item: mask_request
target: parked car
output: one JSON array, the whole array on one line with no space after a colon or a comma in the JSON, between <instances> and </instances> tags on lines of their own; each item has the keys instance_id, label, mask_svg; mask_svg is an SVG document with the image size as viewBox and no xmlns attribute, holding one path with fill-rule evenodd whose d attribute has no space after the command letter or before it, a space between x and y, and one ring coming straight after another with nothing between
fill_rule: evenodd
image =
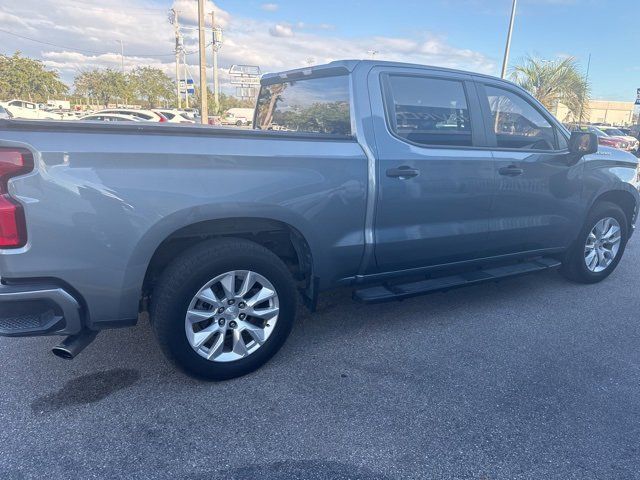
<instances>
[{"instance_id":1,"label":"parked car","mask_svg":"<svg viewBox=\"0 0 640 480\"><path fill-rule=\"evenodd\" d=\"M12 118L12 116L10 112L4 107L1 104L0 106L0 119L5 119Z\"/></svg>"},{"instance_id":2,"label":"parked car","mask_svg":"<svg viewBox=\"0 0 640 480\"><path fill-rule=\"evenodd\" d=\"M116 108L114 109L104 109L94 113L105 114L118 114L132 116L136 117L143 121L160 122L166 122L168 121L166 117L160 113L151 110L135 109Z\"/></svg>"},{"instance_id":3,"label":"parked car","mask_svg":"<svg viewBox=\"0 0 640 480\"><path fill-rule=\"evenodd\" d=\"M253 122L254 108L232 108L227 110L221 118L221 124L226 125L245 126L249 125Z\"/></svg>"},{"instance_id":4,"label":"parked car","mask_svg":"<svg viewBox=\"0 0 640 480\"><path fill-rule=\"evenodd\" d=\"M118 122L141 122L146 121L138 117L131 115L116 114L108 113L97 113L84 116L79 118L79 120L92 121Z\"/></svg>"},{"instance_id":5,"label":"parked car","mask_svg":"<svg viewBox=\"0 0 640 480\"><path fill-rule=\"evenodd\" d=\"M196 108L184 108L179 110L184 113L188 118L193 119L200 116L199 110Z\"/></svg>"},{"instance_id":6,"label":"parked car","mask_svg":"<svg viewBox=\"0 0 640 480\"><path fill-rule=\"evenodd\" d=\"M598 128L611 137L615 137L623 139L627 145L627 147L623 149L633 152L637 152L640 144L639 140L632 136L624 133L619 128L615 127L611 127L604 126Z\"/></svg>"},{"instance_id":7,"label":"parked car","mask_svg":"<svg viewBox=\"0 0 640 480\"><path fill-rule=\"evenodd\" d=\"M601 145L615 148L628 151L630 146L629 142L622 137L612 136L606 133L599 127L592 125L577 127L581 130L586 132L590 132L596 135L598 139L598 143Z\"/></svg>"},{"instance_id":8,"label":"parked car","mask_svg":"<svg viewBox=\"0 0 640 480\"><path fill-rule=\"evenodd\" d=\"M16 99L10 101L0 104L0 105L11 114L13 118L34 119L54 119L58 120L62 117L57 113L53 112L49 112L41 108L37 103Z\"/></svg>"},{"instance_id":9,"label":"parked car","mask_svg":"<svg viewBox=\"0 0 640 480\"><path fill-rule=\"evenodd\" d=\"M168 129L152 122L139 122L133 131L122 125L76 122L0 121L0 305L0 335L68 335L53 351L62 358L73 358L103 329L135 325L140 312L148 310L161 349L177 366L198 377L220 380L245 374L261 366L281 348L293 326L299 296L314 311L319 292L340 286L353 286L355 300L367 303L387 301L559 267L566 278L590 284L605 279L616 267L634 230L640 200L636 158L627 152L598 145L595 133L569 132L534 98L512 83L486 75L415 65L367 60L341 62L262 76L254 129L203 128L199 125ZM280 131L268 130L273 123L283 127Z\"/></svg>"},{"instance_id":10,"label":"parked car","mask_svg":"<svg viewBox=\"0 0 640 480\"><path fill-rule=\"evenodd\" d=\"M169 123L195 123L194 119L189 117L185 112L179 110L167 109L153 109L153 112L157 113L165 117Z\"/></svg>"}]
</instances>

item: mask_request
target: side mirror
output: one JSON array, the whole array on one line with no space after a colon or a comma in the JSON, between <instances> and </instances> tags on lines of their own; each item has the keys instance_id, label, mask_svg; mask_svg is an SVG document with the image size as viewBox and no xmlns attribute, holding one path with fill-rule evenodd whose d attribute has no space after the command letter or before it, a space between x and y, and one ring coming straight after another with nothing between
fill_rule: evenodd
<instances>
[{"instance_id":1,"label":"side mirror","mask_svg":"<svg viewBox=\"0 0 640 480\"><path fill-rule=\"evenodd\" d=\"M596 153L598 150L598 138L596 134L588 132L578 131L572 131L569 143L569 151L573 154L579 157L590 154Z\"/></svg>"}]
</instances>

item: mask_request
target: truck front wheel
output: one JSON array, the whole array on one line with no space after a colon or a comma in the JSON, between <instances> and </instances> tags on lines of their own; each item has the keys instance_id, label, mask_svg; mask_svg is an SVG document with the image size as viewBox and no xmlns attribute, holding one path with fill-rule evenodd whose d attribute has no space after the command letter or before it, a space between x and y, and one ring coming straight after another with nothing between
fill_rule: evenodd
<instances>
[{"instance_id":1,"label":"truck front wheel","mask_svg":"<svg viewBox=\"0 0 640 480\"><path fill-rule=\"evenodd\" d=\"M281 347L291 331L295 317L297 294L292 275L280 258L259 244L238 238L226 238L205 242L188 250L178 257L167 267L153 293L151 308L151 320L161 347L168 358L189 375L211 380L224 380L244 375L257 369L269 360Z\"/></svg>"},{"instance_id":2,"label":"truck front wheel","mask_svg":"<svg viewBox=\"0 0 640 480\"><path fill-rule=\"evenodd\" d=\"M618 205L608 202L602 202L595 205L589 214L581 232L563 261L562 273L571 280L581 283L595 283L601 281L611 274L618 264L622 256L628 240L628 225L626 215Z\"/></svg>"}]
</instances>

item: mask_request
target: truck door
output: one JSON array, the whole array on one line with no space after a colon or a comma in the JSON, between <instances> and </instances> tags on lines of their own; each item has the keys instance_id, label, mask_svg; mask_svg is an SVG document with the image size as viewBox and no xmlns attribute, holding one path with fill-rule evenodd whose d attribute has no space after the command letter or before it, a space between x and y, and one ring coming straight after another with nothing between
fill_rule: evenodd
<instances>
[{"instance_id":1,"label":"truck door","mask_svg":"<svg viewBox=\"0 0 640 480\"><path fill-rule=\"evenodd\" d=\"M369 73L369 86L374 122L377 156L377 198L374 229L376 263L380 272L399 270L470 260L484 256L488 234L489 214L495 182L493 160L490 150L484 149L485 133L474 83L468 75L434 70L395 67L376 67Z\"/></svg>"},{"instance_id":2,"label":"truck door","mask_svg":"<svg viewBox=\"0 0 640 480\"><path fill-rule=\"evenodd\" d=\"M572 163L569 156L567 137L547 112L520 90L503 82L478 78L477 88L487 127L487 139L493 150L496 172L496 194L491 213L489 242L492 255L514 254L567 247L581 227L580 219L584 216L581 198L583 162Z\"/></svg>"}]
</instances>

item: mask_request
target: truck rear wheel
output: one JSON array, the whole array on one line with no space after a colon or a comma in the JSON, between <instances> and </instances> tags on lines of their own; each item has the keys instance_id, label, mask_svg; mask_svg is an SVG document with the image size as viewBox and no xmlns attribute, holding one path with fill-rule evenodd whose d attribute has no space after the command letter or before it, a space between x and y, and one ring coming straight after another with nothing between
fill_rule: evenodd
<instances>
[{"instance_id":1,"label":"truck rear wheel","mask_svg":"<svg viewBox=\"0 0 640 480\"><path fill-rule=\"evenodd\" d=\"M153 293L151 308L151 320L162 350L177 366L190 375L211 380L224 380L244 375L257 369L269 360L283 345L292 328L296 312L297 292L290 272L280 258L262 246L244 239L226 238L205 242L186 251L167 267Z\"/></svg>"},{"instance_id":2,"label":"truck rear wheel","mask_svg":"<svg viewBox=\"0 0 640 480\"><path fill-rule=\"evenodd\" d=\"M628 225L626 215L618 205L608 202L597 203L588 216L584 226L574 244L567 254L563 263L562 272L568 279L581 283L595 283L601 281L611 274L618 264L622 256L628 240Z\"/></svg>"}]
</instances>

